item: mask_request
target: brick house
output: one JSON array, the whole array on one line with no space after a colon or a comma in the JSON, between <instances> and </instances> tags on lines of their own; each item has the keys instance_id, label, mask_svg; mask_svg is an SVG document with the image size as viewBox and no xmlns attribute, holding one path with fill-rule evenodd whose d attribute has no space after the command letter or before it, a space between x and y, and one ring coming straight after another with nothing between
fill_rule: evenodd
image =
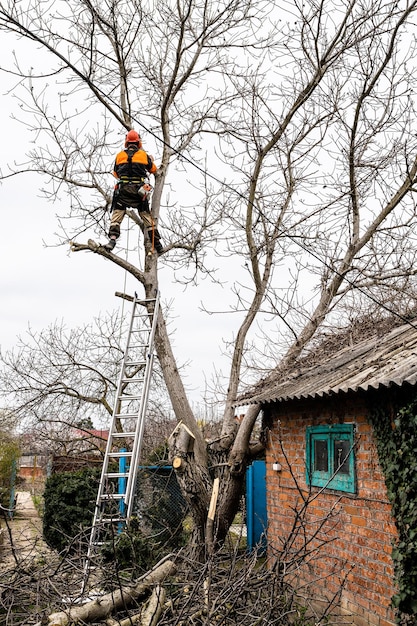
<instances>
[{"instance_id":1,"label":"brick house","mask_svg":"<svg viewBox=\"0 0 417 626\"><path fill-rule=\"evenodd\" d=\"M275 378L260 383L242 399L245 404L261 404L266 438L266 478L268 522L267 535L269 557L289 562L297 555L303 555L294 571L294 580L304 583L303 593L317 602L324 598L335 597L337 610L343 617L343 623L382 626L395 623L395 614L390 600L397 591L391 548L398 538L397 526L393 518L385 477L380 465L374 426L371 417L377 405L393 415L394 407L405 406L417 393L417 326L406 324L400 327L385 329L383 336L375 334L338 350L322 351L314 360L302 360ZM290 531L295 527L299 533Z\"/></svg>"}]
</instances>

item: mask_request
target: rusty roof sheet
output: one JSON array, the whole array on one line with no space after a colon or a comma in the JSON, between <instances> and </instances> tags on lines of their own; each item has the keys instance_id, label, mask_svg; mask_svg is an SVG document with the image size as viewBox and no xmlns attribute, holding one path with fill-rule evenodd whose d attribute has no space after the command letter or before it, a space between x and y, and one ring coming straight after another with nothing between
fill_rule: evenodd
<instances>
[{"instance_id":1,"label":"rusty roof sheet","mask_svg":"<svg viewBox=\"0 0 417 626\"><path fill-rule=\"evenodd\" d=\"M396 328L382 337L369 338L342 350L327 358L324 363L302 368L296 364L286 375L281 372L276 380L271 380L259 383L253 391L245 394L239 399L239 404L261 404L275 401L279 402L294 399L320 397L353 391L376 389L382 387L401 386L406 383L413 385L417 384L417 327L410 323Z\"/></svg>"}]
</instances>

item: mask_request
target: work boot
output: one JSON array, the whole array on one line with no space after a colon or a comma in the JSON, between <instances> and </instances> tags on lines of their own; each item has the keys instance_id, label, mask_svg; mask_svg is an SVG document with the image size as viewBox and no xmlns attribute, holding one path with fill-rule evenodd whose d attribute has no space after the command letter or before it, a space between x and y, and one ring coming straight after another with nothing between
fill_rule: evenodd
<instances>
[{"instance_id":1,"label":"work boot","mask_svg":"<svg viewBox=\"0 0 417 626\"><path fill-rule=\"evenodd\" d=\"M164 249L162 245L160 240L155 240L154 245L156 251L158 255L161 255L163 253Z\"/></svg>"},{"instance_id":2,"label":"work boot","mask_svg":"<svg viewBox=\"0 0 417 626\"><path fill-rule=\"evenodd\" d=\"M103 244L103 248L110 252L113 250L116 244L116 239L111 238L104 246Z\"/></svg>"}]
</instances>

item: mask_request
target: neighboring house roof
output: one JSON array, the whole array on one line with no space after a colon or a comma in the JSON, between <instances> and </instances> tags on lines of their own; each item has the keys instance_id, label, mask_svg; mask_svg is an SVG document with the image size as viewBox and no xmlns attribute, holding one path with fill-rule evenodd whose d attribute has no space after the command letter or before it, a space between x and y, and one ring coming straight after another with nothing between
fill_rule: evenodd
<instances>
[{"instance_id":1,"label":"neighboring house roof","mask_svg":"<svg viewBox=\"0 0 417 626\"><path fill-rule=\"evenodd\" d=\"M73 431L73 438L67 442L66 451L71 454L78 453L99 453L105 449L109 435L109 430L75 428Z\"/></svg>"},{"instance_id":2,"label":"neighboring house roof","mask_svg":"<svg viewBox=\"0 0 417 626\"><path fill-rule=\"evenodd\" d=\"M417 384L417 325L410 323L393 329L382 337L376 335L358 342L354 346L347 347L330 356L325 357L321 363L303 367L302 362L294 365L288 372L281 372L275 377L259 383L256 387L239 398L239 404L261 404L269 402L327 396L352 391L386 388L408 384L413 385Z\"/></svg>"}]
</instances>

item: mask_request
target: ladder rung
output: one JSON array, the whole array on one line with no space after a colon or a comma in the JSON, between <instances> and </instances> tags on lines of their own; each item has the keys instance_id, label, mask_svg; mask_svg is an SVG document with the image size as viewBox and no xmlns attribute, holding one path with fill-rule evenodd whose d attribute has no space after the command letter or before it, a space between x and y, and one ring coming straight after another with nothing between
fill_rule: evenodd
<instances>
[{"instance_id":1,"label":"ladder rung","mask_svg":"<svg viewBox=\"0 0 417 626\"><path fill-rule=\"evenodd\" d=\"M107 478L126 478L129 476L129 472L109 472L111 473L106 473L104 476Z\"/></svg>"},{"instance_id":2,"label":"ladder rung","mask_svg":"<svg viewBox=\"0 0 417 626\"><path fill-rule=\"evenodd\" d=\"M135 432L133 431L134 432L113 433L112 436L114 438L118 438L131 437L135 436Z\"/></svg>"},{"instance_id":3,"label":"ladder rung","mask_svg":"<svg viewBox=\"0 0 417 626\"><path fill-rule=\"evenodd\" d=\"M139 400L143 397L140 395L124 395L118 397L118 401L133 400Z\"/></svg>"},{"instance_id":4,"label":"ladder rung","mask_svg":"<svg viewBox=\"0 0 417 626\"><path fill-rule=\"evenodd\" d=\"M132 455L132 451L125 451L121 452L110 452L107 457L116 458L131 457Z\"/></svg>"},{"instance_id":5,"label":"ladder rung","mask_svg":"<svg viewBox=\"0 0 417 626\"><path fill-rule=\"evenodd\" d=\"M100 524L110 524L115 523L126 522L126 518L124 517L115 517L111 518L102 518L98 519L97 523Z\"/></svg>"},{"instance_id":6,"label":"ladder rung","mask_svg":"<svg viewBox=\"0 0 417 626\"><path fill-rule=\"evenodd\" d=\"M124 414L120 413L115 414L115 418L116 417L120 419L126 419L130 418L133 419L138 418L138 412L134 412L136 413L128 413Z\"/></svg>"},{"instance_id":7,"label":"ladder rung","mask_svg":"<svg viewBox=\"0 0 417 626\"><path fill-rule=\"evenodd\" d=\"M113 500L120 500L125 497L126 494L124 493L119 493L115 494L104 494L100 495L100 499L104 501Z\"/></svg>"},{"instance_id":8,"label":"ladder rung","mask_svg":"<svg viewBox=\"0 0 417 626\"><path fill-rule=\"evenodd\" d=\"M142 377L137 377L133 378L133 377L131 378L123 378L121 382L130 384L131 383L136 383L140 382L140 383L144 381L144 378Z\"/></svg>"},{"instance_id":9,"label":"ladder rung","mask_svg":"<svg viewBox=\"0 0 417 626\"><path fill-rule=\"evenodd\" d=\"M146 365L146 361L144 360L140 361L129 361L125 363L125 366L133 367Z\"/></svg>"}]
</instances>

